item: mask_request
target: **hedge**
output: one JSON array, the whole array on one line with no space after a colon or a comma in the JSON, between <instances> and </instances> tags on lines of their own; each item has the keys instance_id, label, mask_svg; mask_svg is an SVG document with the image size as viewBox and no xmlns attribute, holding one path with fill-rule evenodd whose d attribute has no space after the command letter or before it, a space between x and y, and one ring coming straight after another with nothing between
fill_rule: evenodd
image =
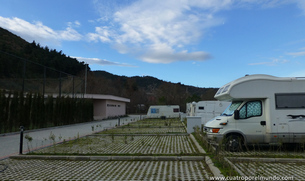
<instances>
[{"instance_id":1,"label":"hedge","mask_svg":"<svg viewBox=\"0 0 305 181\"><path fill-rule=\"evenodd\" d=\"M52 96L45 97L38 93L28 93L24 94L21 92L15 92L0 90L0 134L3 133L14 132L19 131L20 126L24 126L25 130L33 129L37 129L41 128L71 124L84 122L88 122L93 120L93 102L89 99L65 97L64 96L60 97L53 98Z\"/></svg>"}]
</instances>

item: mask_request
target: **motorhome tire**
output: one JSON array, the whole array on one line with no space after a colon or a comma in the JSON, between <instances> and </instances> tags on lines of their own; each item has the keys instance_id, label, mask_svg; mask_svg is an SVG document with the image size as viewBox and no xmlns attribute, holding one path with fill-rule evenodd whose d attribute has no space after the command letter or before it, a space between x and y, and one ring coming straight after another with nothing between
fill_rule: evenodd
<instances>
[{"instance_id":1,"label":"motorhome tire","mask_svg":"<svg viewBox=\"0 0 305 181\"><path fill-rule=\"evenodd\" d=\"M235 152L242 151L243 143L243 138L241 136L234 134L230 135L226 137L225 147L227 151Z\"/></svg>"}]
</instances>

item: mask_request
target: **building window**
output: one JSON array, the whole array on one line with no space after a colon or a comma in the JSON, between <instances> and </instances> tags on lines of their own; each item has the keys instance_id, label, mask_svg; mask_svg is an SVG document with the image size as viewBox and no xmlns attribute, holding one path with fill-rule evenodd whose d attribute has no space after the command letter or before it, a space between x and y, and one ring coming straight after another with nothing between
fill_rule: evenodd
<instances>
[{"instance_id":1,"label":"building window","mask_svg":"<svg viewBox=\"0 0 305 181\"><path fill-rule=\"evenodd\" d=\"M116 105L114 104L107 104L107 107L116 107Z\"/></svg>"}]
</instances>

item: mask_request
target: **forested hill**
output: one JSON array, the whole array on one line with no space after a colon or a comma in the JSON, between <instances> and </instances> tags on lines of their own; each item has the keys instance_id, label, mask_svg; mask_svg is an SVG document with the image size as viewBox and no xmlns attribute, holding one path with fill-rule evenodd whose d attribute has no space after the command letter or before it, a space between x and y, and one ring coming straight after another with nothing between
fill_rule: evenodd
<instances>
[{"instance_id":1,"label":"forested hill","mask_svg":"<svg viewBox=\"0 0 305 181\"><path fill-rule=\"evenodd\" d=\"M114 75L110 73L103 71L92 71L88 76L88 84L87 91L94 93L100 93L116 95L129 98L131 99L128 109L132 112L146 112L146 111L150 105L180 105L181 111L185 111L186 107L186 103L195 101L208 100L215 100L214 96L218 89L216 88L202 88L191 86L186 85L179 83L173 83L160 80L154 77L148 76L138 76L130 77ZM141 110L141 107L144 105L144 110Z\"/></svg>"},{"instance_id":2,"label":"forested hill","mask_svg":"<svg viewBox=\"0 0 305 181\"><path fill-rule=\"evenodd\" d=\"M47 46L43 47L38 43L35 42L29 43L21 38L4 29L0 27L0 77L4 78L14 76L16 76L11 74L21 73L22 71L17 72L13 69L20 63L21 64L24 62L20 62L20 59L21 58L26 59L32 62L40 64L72 75L78 75L80 72L85 70L85 66L84 62L80 62L75 59L65 55L62 51L58 51L54 49L49 49ZM35 74L38 72L28 72L28 74ZM31 70L35 68L29 67L28 70ZM17 59L16 57L21 57ZM30 64L26 66L31 66Z\"/></svg>"},{"instance_id":3,"label":"forested hill","mask_svg":"<svg viewBox=\"0 0 305 181\"><path fill-rule=\"evenodd\" d=\"M168 82L149 76L139 76L129 77L116 75L103 71L90 71L89 69L87 81L87 93L106 94L129 98L132 101L128 104L127 113L144 113L150 105L166 104L167 105L180 105L181 111L185 111L186 103L189 102L204 100L214 100L214 96L217 90L216 88L202 88L175 83ZM21 58L64 72L84 78L84 74L85 66L84 62L80 62L66 55L61 51L44 47L34 41L30 43L0 27L0 79L5 79L20 76L14 74L22 74L22 71L16 71L16 66L23 67L23 62L17 65L16 61ZM31 75L40 74L35 68L27 64L27 77L31 77Z\"/></svg>"}]
</instances>

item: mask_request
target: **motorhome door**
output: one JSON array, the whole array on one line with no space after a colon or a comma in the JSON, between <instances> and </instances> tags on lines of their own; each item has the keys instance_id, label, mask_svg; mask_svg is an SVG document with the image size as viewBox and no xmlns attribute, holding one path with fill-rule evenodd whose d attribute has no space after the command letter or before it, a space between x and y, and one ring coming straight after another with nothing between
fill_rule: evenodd
<instances>
[{"instance_id":1,"label":"motorhome door","mask_svg":"<svg viewBox=\"0 0 305 181\"><path fill-rule=\"evenodd\" d=\"M244 105L240 108L239 113L239 119L235 122L237 123L236 125L237 129L238 129L243 132L246 137L247 143L263 143L264 141L264 137L266 130L266 125L265 127L266 122L264 110L264 101L262 100L256 100L252 101L252 100L244 103Z\"/></svg>"}]
</instances>

